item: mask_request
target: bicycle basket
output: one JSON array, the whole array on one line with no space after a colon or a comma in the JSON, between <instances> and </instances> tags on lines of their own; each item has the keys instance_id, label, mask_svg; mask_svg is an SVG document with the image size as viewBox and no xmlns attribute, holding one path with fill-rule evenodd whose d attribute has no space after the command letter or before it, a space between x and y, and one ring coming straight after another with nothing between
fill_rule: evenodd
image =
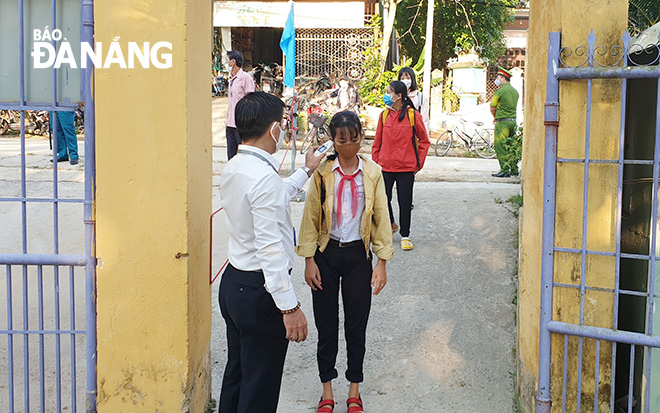
<instances>
[{"instance_id":1,"label":"bicycle basket","mask_svg":"<svg viewBox=\"0 0 660 413\"><path fill-rule=\"evenodd\" d=\"M317 113L313 113L309 115L309 123L318 128L321 128L325 123L327 119L327 116L316 114Z\"/></svg>"}]
</instances>

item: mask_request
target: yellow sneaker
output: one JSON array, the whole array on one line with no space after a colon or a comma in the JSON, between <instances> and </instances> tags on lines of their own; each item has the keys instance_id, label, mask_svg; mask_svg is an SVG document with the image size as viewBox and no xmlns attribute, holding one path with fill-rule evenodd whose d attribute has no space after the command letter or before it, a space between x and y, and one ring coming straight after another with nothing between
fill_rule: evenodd
<instances>
[{"instance_id":1,"label":"yellow sneaker","mask_svg":"<svg viewBox=\"0 0 660 413\"><path fill-rule=\"evenodd\" d=\"M407 251L412 250L413 248L413 244L409 237L403 237L401 241L401 246L402 250Z\"/></svg>"},{"instance_id":2,"label":"yellow sneaker","mask_svg":"<svg viewBox=\"0 0 660 413\"><path fill-rule=\"evenodd\" d=\"M392 230L392 234L394 234L399 230L399 226L395 223L397 222L392 222L391 226Z\"/></svg>"}]
</instances>

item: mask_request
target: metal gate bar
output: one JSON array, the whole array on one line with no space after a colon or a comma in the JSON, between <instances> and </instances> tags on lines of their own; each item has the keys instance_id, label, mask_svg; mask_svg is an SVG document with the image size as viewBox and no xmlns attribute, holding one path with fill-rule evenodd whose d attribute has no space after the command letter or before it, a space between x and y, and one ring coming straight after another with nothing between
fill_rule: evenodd
<instances>
[{"instance_id":1,"label":"metal gate bar","mask_svg":"<svg viewBox=\"0 0 660 413\"><path fill-rule=\"evenodd\" d=\"M653 324L654 298L659 298L655 291L655 279L658 214L658 187L660 163L660 85L657 92L654 150L653 160L624 160L626 110L627 106L627 78L660 78L660 66L632 67L627 66L631 39L626 31L622 39L623 47L617 46L621 54L620 67L607 67L596 62L594 58L600 47L601 56L606 55L609 50L602 46L595 46L595 37L592 31L588 40L588 49L583 47L581 56L587 53L587 59L576 67L559 67L563 64L559 33L550 33L547 87L547 97L544 122L546 131L544 177L543 240L541 284L541 325L539 347L539 382L536 413L550 413L552 400L550 392L552 356L551 349L551 334L563 335L564 350L562 384L562 411L567 411L568 364L569 360L569 337L578 339L576 405L576 411L581 412L582 383L585 340L595 341L594 392L593 411L598 413L600 361L602 341L612 344L612 382L610 388L610 413L615 411L615 387L617 347L618 343L630 345L627 410L632 413L636 354L637 350L644 361L642 369L645 376L645 411L650 412L652 356L651 348L660 348L660 336L654 336ZM653 165L653 175L651 223L652 232L648 255L621 253L622 203L624 165ZM616 218L616 241L615 252L588 250L587 245L587 226L589 210L589 181L591 164L618 164ZM621 79L621 111L618 160L590 159L592 92L592 79ZM557 166L563 164L584 164L583 185L582 238L581 249L555 246L556 183ZM559 117L559 80L587 79L587 98L585 148L584 159L557 158L557 137ZM646 297L646 333L640 333L618 330L619 295ZM585 325L585 301L587 290L613 293L613 329ZM553 288L579 289L580 297L579 325L553 320ZM615 276L613 289L588 286L586 282L587 259L589 255L615 257ZM625 290L620 288L620 262L622 258L645 261L649 264L647 292ZM554 260L556 252L580 255L580 285L554 282Z\"/></svg>"},{"instance_id":2,"label":"metal gate bar","mask_svg":"<svg viewBox=\"0 0 660 413\"><path fill-rule=\"evenodd\" d=\"M31 356L38 362L38 383L34 385L39 389L38 411L44 412L48 409L46 361L54 361L56 404L57 411L78 411L77 386L77 359L76 338L84 335L86 340L86 411L96 412L96 280L94 200L95 186L95 127L94 104L92 93L93 70L91 59L87 58L87 69L81 69L81 95L85 110L84 185L84 198L60 198L57 162L57 114L61 111L71 111L77 104L58 102L58 88L57 69L52 68L52 102L26 102L25 34L25 0L18 0L19 102L0 102L0 109L20 110L20 197L0 197L0 203L20 203L21 254L0 254L0 265L5 266L6 278L7 324L0 334L7 334L8 378L8 411L31 411ZM27 190L26 115L27 110L47 110L54 114L51 118L53 133L53 178L52 196L29 196ZM48 203L53 205L53 254L30 253L28 245L28 204ZM85 254L60 254L60 204L78 204L82 206L85 231ZM94 46L93 0L81 0L81 41ZM78 267L85 267L85 330L76 325L76 280L83 280L74 273ZM69 336L70 354L70 406L65 405L62 398L64 390L62 357L63 349L62 336ZM16 385L16 357L21 355L14 351L14 346L22 334L23 350L23 406L18 406L15 399ZM50 313L45 304L46 280L53 289L53 325L46 325L46 312ZM57 0L51 0L51 31L57 28ZM62 281L68 279L68 305L62 306ZM22 290L22 303L20 310L13 294L19 286ZM68 327L63 325L62 310L68 308ZM30 352L31 336L36 342L34 354ZM31 305L37 303L37 315L31 313ZM52 358L49 352L51 340L54 346ZM22 323L22 328L17 330L15 321ZM52 270L52 277L44 273ZM22 316L22 322L13 318ZM21 268L20 275L14 267ZM60 266L64 272L60 278ZM33 318L37 318L36 329ZM57 46L53 39L52 46Z\"/></svg>"}]
</instances>

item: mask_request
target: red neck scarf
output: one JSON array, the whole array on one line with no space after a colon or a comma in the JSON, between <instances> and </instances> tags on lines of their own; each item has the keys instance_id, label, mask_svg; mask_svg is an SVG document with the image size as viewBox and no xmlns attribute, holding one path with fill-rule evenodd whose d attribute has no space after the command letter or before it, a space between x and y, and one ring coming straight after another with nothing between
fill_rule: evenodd
<instances>
[{"instance_id":1,"label":"red neck scarf","mask_svg":"<svg viewBox=\"0 0 660 413\"><path fill-rule=\"evenodd\" d=\"M357 184L355 180L360 171L359 169L352 175L345 175L339 167L337 170L342 177L340 181L338 190L337 195L337 223L339 227L341 225L342 213L342 202L343 192L344 186L346 182L350 182L351 186L351 190L352 194L351 203L352 214L353 218L356 216L358 205L358 191Z\"/></svg>"}]
</instances>

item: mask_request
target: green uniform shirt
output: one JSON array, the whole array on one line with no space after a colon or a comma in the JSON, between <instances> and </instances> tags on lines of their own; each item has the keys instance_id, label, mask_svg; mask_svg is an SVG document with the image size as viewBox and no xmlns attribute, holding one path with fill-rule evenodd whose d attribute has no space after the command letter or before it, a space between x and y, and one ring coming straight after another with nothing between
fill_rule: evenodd
<instances>
[{"instance_id":1,"label":"green uniform shirt","mask_svg":"<svg viewBox=\"0 0 660 413\"><path fill-rule=\"evenodd\" d=\"M519 97L519 93L512 87L510 83L506 82L498 89L494 93L491 103L491 107L497 107L495 119L510 118L516 118L517 110L517 104Z\"/></svg>"}]
</instances>

